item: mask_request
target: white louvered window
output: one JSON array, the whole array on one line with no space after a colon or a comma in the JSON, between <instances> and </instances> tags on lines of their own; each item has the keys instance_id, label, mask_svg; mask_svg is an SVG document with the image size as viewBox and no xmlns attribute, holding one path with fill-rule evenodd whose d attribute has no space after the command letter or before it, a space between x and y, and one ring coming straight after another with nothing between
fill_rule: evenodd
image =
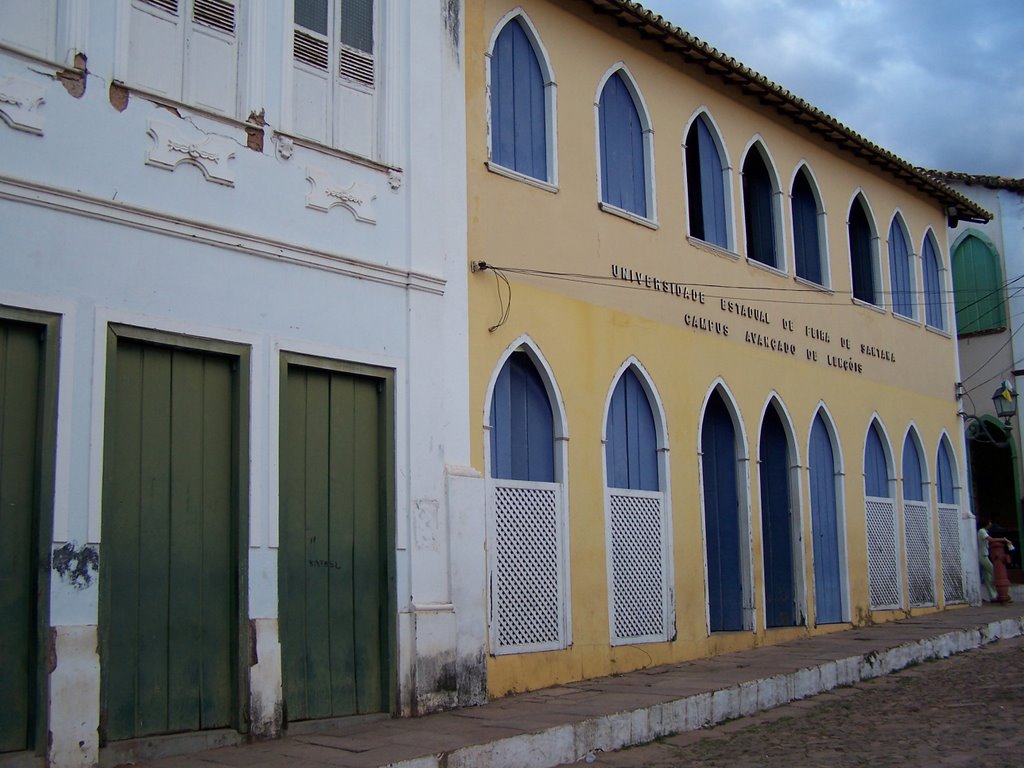
<instances>
[{"instance_id":1,"label":"white louvered window","mask_svg":"<svg viewBox=\"0 0 1024 768\"><path fill-rule=\"evenodd\" d=\"M0 44L7 46L43 59L54 60L56 55L57 0L0 0Z\"/></svg>"},{"instance_id":2,"label":"white louvered window","mask_svg":"<svg viewBox=\"0 0 1024 768\"><path fill-rule=\"evenodd\" d=\"M239 0L131 0L128 61L125 77L128 84L158 95L230 117L238 117L238 100L237 95L239 60L238 29Z\"/></svg>"},{"instance_id":3,"label":"white louvered window","mask_svg":"<svg viewBox=\"0 0 1024 768\"><path fill-rule=\"evenodd\" d=\"M902 603L898 553L898 532L895 503L892 498L865 497L865 510L867 529L870 603L873 610L901 608Z\"/></svg>"},{"instance_id":4,"label":"white louvered window","mask_svg":"<svg viewBox=\"0 0 1024 768\"><path fill-rule=\"evenodd\" d=\"M374 155L375 97L378 76L375 49L375 0L294 0L293 58L294 130L297 135L366 156Z\"/></svg>"},{"instance_id":5,"label":"white louvered window","mask_svg":"<svg viewBox=\"0 0 1024 768\"><path fill-rule=\"evenodd\" d=\"M945 604L965 603L964 577L961 549L960 519L961 515L958 505L939 503L938 508L940 548L942 567L943 593Z\"/></svg>"},{"instance_id":6,"label":"white louvered window","mask_svg":"<svg viewBox=\"0 0 1024 768\"><path fill-rule=\"evenodd\" d=\"M913 607L935 605L934 572L934 561L931 529L932 523L929 507L925 502L904 500L904 530L908 583L910 602Z\"/></svg>"}]
</instances>

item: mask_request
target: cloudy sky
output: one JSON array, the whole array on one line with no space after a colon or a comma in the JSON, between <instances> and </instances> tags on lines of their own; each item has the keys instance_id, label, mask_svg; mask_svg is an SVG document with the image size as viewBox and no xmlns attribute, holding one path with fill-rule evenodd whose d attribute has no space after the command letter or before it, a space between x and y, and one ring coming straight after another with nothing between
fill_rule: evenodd
<instances>
[{"instance_id":1,"label":"cloudy sky","mask_svg":"<svg viewBox=\"0 0 1024 768\"><path fill-rule=\"evenodd\" d=\"M832 115L862 135L916 165L972 173L1024 177L1024 0L732 0L640 0L641 4Z\"/></svg>"}]
</instances>

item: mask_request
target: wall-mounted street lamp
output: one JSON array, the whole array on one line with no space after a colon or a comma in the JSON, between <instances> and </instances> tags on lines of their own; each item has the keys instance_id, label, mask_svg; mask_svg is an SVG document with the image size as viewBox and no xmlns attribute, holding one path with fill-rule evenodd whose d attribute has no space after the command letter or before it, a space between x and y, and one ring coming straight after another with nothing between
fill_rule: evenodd
<instances>
[{"instance_id":1,"label":"wall-mounted street lamp","mask_svg":"<svg viewBox=\"0 0 1024 768\"><path fill-rule=\"evenodd\" d=\"M1011 420L1016 415L1017 409L1017 394L1013 389L1009 381L1004 380L1000 386L995 392L992 397L995 411L998 417L1003 419L1007 430L1012 430Z\"/></svg>"},{"instance_id":2,"label":"wall-mounted street lamp","mask_svg":"<svg viewBox=\"0 0 1024 768\"><path fill-rule=\"evenodd\" d=\"M972 440L993 443L999 447L1006 447L1009 443L1009 434L1012 430L1012 420L1017 412L1017 394L1008 380L1004 380L992 395L993 408L998 417L1002 419L1005 427L1005 439L999 439L1003 436L994 434L997 430L992 429L984 420L973 414L969 414L962 410L958 414L963 418L967 437ZM962 384L957 384L957 398L961 398L965 395Z\"/></svg>"}]
</instances>

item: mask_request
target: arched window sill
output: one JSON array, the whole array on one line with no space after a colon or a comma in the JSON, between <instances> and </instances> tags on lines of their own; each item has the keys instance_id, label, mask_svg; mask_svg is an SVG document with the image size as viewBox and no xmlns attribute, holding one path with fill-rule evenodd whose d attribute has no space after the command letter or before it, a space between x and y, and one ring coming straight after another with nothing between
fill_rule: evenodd
<instances>
[{"instance_id":1,"label":"arched window sill","mask_svg":"<svg viewBox=\"0 0 1024 768\"><path fill-rule=\"evenodd\" d=\"M893 317L897 320L908 324L917 327L922 327L922 322L918 319L901 315L893 311Z\"/></svg>"},{"instance_id":2,"label":"arched window sill","mask_svg":"<svg viewBox=\"0 0 1024 768\"><path fill-rule=\"evenodd\" d=\"M697 248L736 261L742 257L737 253L728 249L713 243L688 235L687 242L691 245Z\"/></svg>"},{"instance_id":3,"label":"arched window sill","mask_svg":"<svg viewBox=\"0 0 1024 768\"><path fill-rule=\"evenodd\" d=\"M485 164L489 171L496 174L543 190L552 193L557 193L559 190L558 186L549 182L535 178L503 166L491 161L486 161Z\"/></svg>"},{"instance_id":4,"label":"arched window sill","mask_svg":"<svg viewBox=\"0 0 1024 768\"><path fill-rule=\"evenodd\" d=\"M832 295L835 293L831 288L825 285L817 283L809 279L796 275L795 275L793 280L797 283L816 290Z\"/></svg>"},{"instance_id":5,"label":"arched window sill","mask_svg":"<svg viewBox=\"0 0 1024 768\"><path fill-rule=\"evenodd\" d=\"M855 305L863 307L872 310L881 314L888 314L884 306L880 306L855 297L851 296L851 302Z\"/></svg>"},{"instance_id":6,"label":"arched window sill","mask_svg":"<svg viewBox=\"0 0 1024 768\"><path fill-rule=\"evenodd\" d=\"M598 206L601 211L620 217L653 230L659 230L659 224L655 220L647 218L605 202L599 202Z\"/></svg>"},{"instance_id":7,"label":"arched window sill","mask_svg":"<svg viewBox=\"0 0 1024 768\"><path fill-rule=\"evenodd\" d=\"M757 260L748 256L747 259L747 263L753 267L764 271L777 277L788 278L789 274L784 270Z\"/></svg>"}]
</instances>

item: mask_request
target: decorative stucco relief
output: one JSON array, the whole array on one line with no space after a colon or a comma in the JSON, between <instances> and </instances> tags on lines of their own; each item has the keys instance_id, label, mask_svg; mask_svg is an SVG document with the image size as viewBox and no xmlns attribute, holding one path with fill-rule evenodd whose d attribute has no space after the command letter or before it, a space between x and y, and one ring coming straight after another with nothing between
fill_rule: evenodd
<instances>
[{"instance_id":1,"label":"decorative stucco relief","mask_svg":"<svg viewBox=\"0 0 1024 768\"><path fill-rule=\"evenodd\" d=\"M234 159L236 143L225 137L205 134L194 130L184 131L181 127L151 120L148 123L148 133L155 143L148 152L146 164L172 171L181 163L190 163L198 167L203 173L207 181L234 187L235 177L234 169L229 162Z\"/></svg>"},{"instance_id":2,"label":"decorative stucco relief","mask_svg":"<svg viewBox=\"0 0 1024 768\"><path fill-rule=\"evenodd\" d=\"M11 128L39 135L43 135L43 119L39 109L45 101L45 88L30 81L14 77L7 77L0 80L0 115Z\"/></svg>"},{"instance_id":3,"label":"decorative stucco relief","mask_svg":"<svg viewBox=\"0 0 1024 768\"><path fill-rule=\"evenodd\" d=\"M377 196L369 185L355 182L347 186L336 183L323 168L307 167L306 176L311 185L311 189L306 198L306 207L327 212L334 206L346 207L358 221L376 224L376 215L373 204Z\"/></svg>"}]
</instances>

